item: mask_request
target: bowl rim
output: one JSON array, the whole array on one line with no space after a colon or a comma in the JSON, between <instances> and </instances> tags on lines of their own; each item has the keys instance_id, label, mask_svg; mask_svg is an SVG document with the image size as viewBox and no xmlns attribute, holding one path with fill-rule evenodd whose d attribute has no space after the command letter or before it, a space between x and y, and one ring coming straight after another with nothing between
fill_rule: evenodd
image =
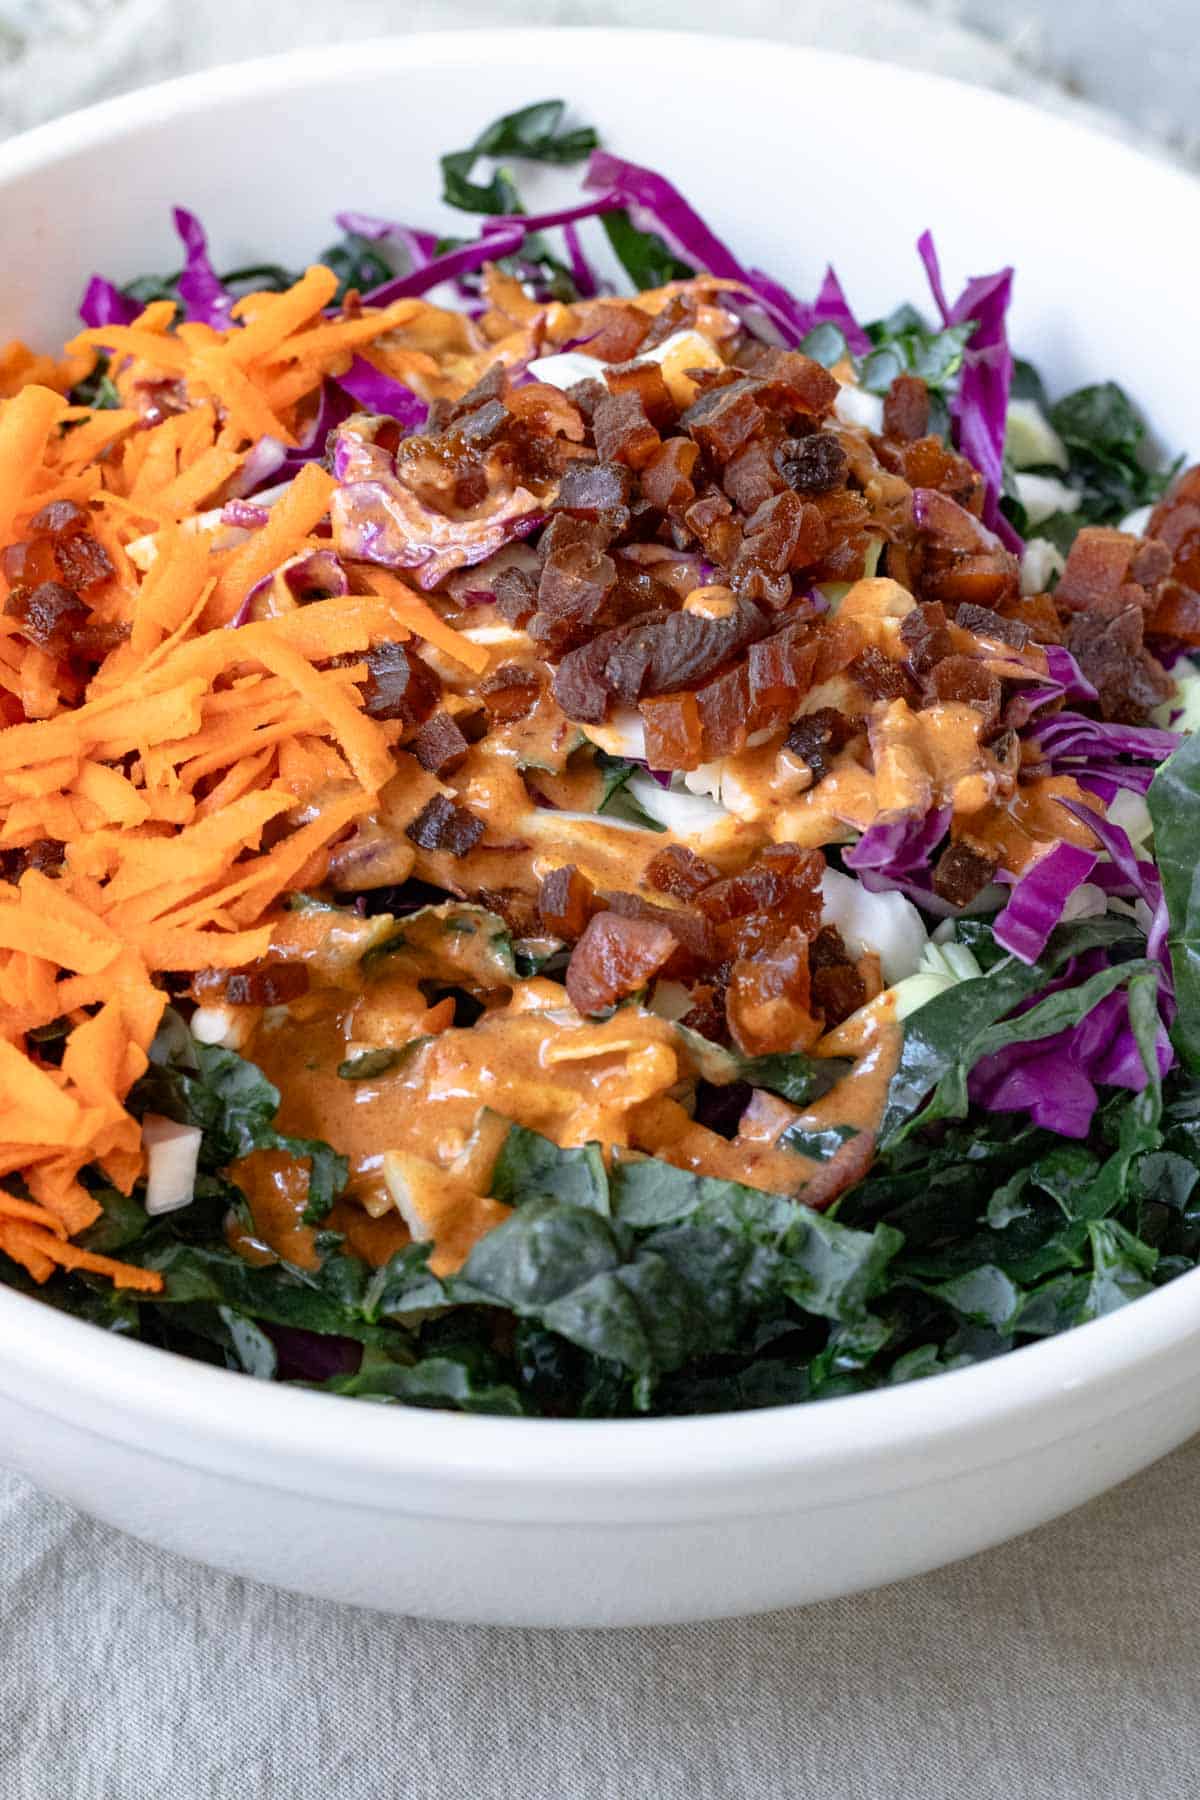
<instances>
[{"instance_id":1,"label":"bowl rim","mask_svg":"<svg viewBox=\"0 0 1200 1800\"><path fill-rule=\"evenodd\" d=\"M271 1457L383 1476L476 1481L498 1489L527 1488L549 1480L560 1488L673 1490L681 1483L720 1485L832 1466L877 1475L891 1457L935 1451L965 1434L1002 1437L1011 1426L1056 1437L1060 1405L1141 1375L1162 1357L1162 1389L1172 1384L1171 1352L1200 1335L1200 1267L1114 1314L984 1363L934 1378L823 1402L690 1417L587 1421L501 1418L395 1407L385 1428L373 1408L344 1404L338 1397L260 1382L105 1332L0 1284L0 1391L36 1412L79 1417L112 1438L144 1442L148 1425L190 1434L186 1460L208 1462L219 1443L265 1467ZM1006 123L1089 144L1095 160L1139 164L1144 177L1194 203L1200 190L1188 171L1077 119L961 81L838 52L754 37L612 28L523 28L421 33L305 48L203 70L114 97L31 129L0 146L0 188L72 154L243 98L278 94L385 71L489 64L539 66L543 52L559 58L574 46L591 61L623 61L632 47L701 70L714 57L748 68L764 51L810 68L815 63L893 97L895 84L935 100L949 90Z\"/></svg>"}]
</instances>

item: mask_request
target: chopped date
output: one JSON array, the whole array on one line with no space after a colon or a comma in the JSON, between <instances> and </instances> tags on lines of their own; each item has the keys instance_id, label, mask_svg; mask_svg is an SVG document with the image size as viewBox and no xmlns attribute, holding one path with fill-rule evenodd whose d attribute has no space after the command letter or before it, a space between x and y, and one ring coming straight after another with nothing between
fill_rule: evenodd
<instances>
[{"instance_id":1,"label":"chopped date","mask_svg":"<svg viewBox=\"0 0 1200 1800\"><path fill-rule=\"evenodd\" d=\"M722 476L722 486L727 495L736 506L749 515L780 491L784 478L778 473L764 444L754 439L726 463Z\"/></svg>"},{"instance_id":2,"label":"chopped date","mask_svg":"<svg viewBox=\"0 0 1200 1800\"><path fill-rule=\"evenodd\" d=\"M29 533L34 538L59 539L85 531L91 521L90 514L76 503L69 500L61 499L49 503L35 512L29 522Z\"/></svg>"},{"instance_id":3,"label":"chopped date","mask_svg":"<svg viewBox=\"0 0 1200 1800\"><path fill-rule=\"evenodd\" d=\"M745 957L778 940L781 935L796 926L811 936L819 927L822 906L821 881L826 863L821 852L786 843L768 846L745 870L712 884L697 897L696 906L716 927L723 950Z\"/></svg>"},{"instance_id":4,"label":"chopped date","mask_svg":"<svg viewBox=\"0 0 1200 1800\"><path fill-rule=\"evenodd\" d=\"M579 615L586 617L593 613L616 583L617 569L612 557L591 538L582 537L574 541L552 546L543 564L537 595L539 610L562 616Z\"/></svg>"},{"instance_id":5,"label":"chopped date","mask_svg":"<svg viewBox=\"0 0 1200 1800\"><path fill-rule=\"evenodd\" d=\"M767 632L766 617L751 603L739 601L731 612L713 619L687 609L665 615L646 615L612 647L605 666L605 679L611 694L627 702L673 692L682 688L692 689L707 676L714 673Z\"/></svg>"},{"instance_id":6,"label":"chopped date","mask_svg":"<svg viewBox=\"0 0 1200 1800\"><path fill-rule=\"evenodd\" d=\"M568 942L574 942L582 935L593 910L594 889L592 884L575 865L566 865L549 873L540 883L537 904L542 925L549 934Z\"/></svg>"},{"instance_id":7,"label":"chopped date","mask_svg":"<svg viewBox=\"0 0 1200 1800\"><path fill-rule=\"evenodd\" d=\"M590 423L597 405L606 395L608 390L603 381L594 377L587 377L566 389L567 397L585 421Z\"/></svg>"},{"instance_id":8,"label":"chopped date","mask_svg":"<svg viewBox=\"0 0 1200 1800\"><path fill-rule=\"evenodd\" d=\"M744 377L706 391L683 414L682 424L706 454L719 464L724 464L762 430L766 418L756 399L762 385L754 379Z\"/></svg>"},{"instance_id":9,"label":"chopped date","mask_svg":"<svg viewBox=\"0 0 1200 1800\"><path fill-rule=\"evenodd\" d=\"M681 900L689 900L721 877L719 869L684 845L672 844L657 853L646 867L644 877L647 886Z\"/></svg>"},{"instance_id":10,"label":"chopped date","mask_svg":"<svg viewBox=\"0 0 1200 1800\"><path fill-rule=\"evenodd\" d=\"M442 795L434 795L406 829L406 835L418 848L428 851L444 850L456 857L466 855L479 841L485 830L484 823L477 815Z\"/></svg>"},{"instance_id":11,"label":"chopped date","mask_svg":"<svg viewBox=\"0 0 1200 1800\"><path fill-rule=\"evenodd\" d=\"M1148 539L1164 542L1171 556L1173 572L1178 581L1192 590L1200 590L1200 470L1193 467L1184 472L1152 514L1147 533Z\"/></svg>"},{"instance_id":12,"label":"chopped date","mask_svg":"<svg viewBox=\"0 0 1200 1800\"><path fill-rule=\"evenodd\" d=\"M963 840L955 840L943 851L934 867L932 879L935 892L948 903L956 907L965 906L975 899L992 880L998 866L998 859L990 853Z\"/></svg>"},{"instance_id":13,"label":"chopped date","mask_svg":"<svg viewBox=\"0 0 1200 1800\"><path fill-rule=\"evenodd\" d=\"M309 969L303 962L281 961L249 969L232 971L225 982L224 999L231 1005L274 1006L287 1004L305 994L310 986Z\"/></svg>"},{"instance_id":14,"label":"chopped date","mask_svg":"<svg viewBox=\"0 0 1200 1800\"><path fill-rule=\"evenodd\" d=\"M793 725L786 740L786 748L809 765L814 785L829 772L836 754L848 743L855 732L855 725L847 716L834 708L824 707L805 715Z\"/></svg>"},{"instance_id":15,"label":"chopped date","mask_svg":"<svg viewBox=\"0 0 1200 1800\"><path fill-rule=\"evenodd\" d=\"M913 489L936 490L974 515L982 513L985 491L983 478L967 459L948 449L939 436L931 435L897 447L897 453L885 463L903 476ZM881 460L885 460L884 448L880 447Z\"/></svg>"},{"instance_id":16,"label":"chopped date","mask_svg":"<svg viewBox=\"0 0 1200 1800\"><path fill-rule=\"evenodd\" d=\"M33 869L47 875L54 875L64 865L66 847L61 841L49 838L41 838L24 847L0 851L0 880L16 883L27 870Z\"/></svg>"},{"instance_id":17,"label":"chopped date","mask_svg":"<svg viewBox=\"0 0 1200 1800\"><path fill-rule=\"evenodd\" d=\"M535 900L521 889L510 887L495 889L480 887L476 892L477 903L499 916L516 938L536 937L541 929Z\"/></svg>"},{"instance_id":18,"label":"chopped date","mask_svg":"<svg viewBox=\"0 0 1200 1800\"><path fill-rule=\"evenodd\" d=\"M608 548L615 534L606 516L597 518L580 515L569 511L559 510L554 512L537 540L536 554L543 564L569 549L585 548L601 552Z\"/></svg>"},{"instance_id":19,"label":"chopped date","mask_svg":"<svg viewBox=\"0 0 1200 1800\"><path fill-rule=\"evenodd\" d=\"M702 760L710 760L735 753L744 747L751 725L750 679L747 663L743 661L697 688L694 695L700 722Z\"/></svg>"},{"instance_id":20,"label":"chopped date","mask_svg":"<svg viewBox=\"0 0 1200 1800\"><path fill-rule=\"evenodd\" d=\"M901 441L912 441L924 437L928 431L930 409L928 388L923 378L907 373L898 376L894 379L884 400L883 417L884 436Z\"/></svg>"},{"instance_id":21,"label":"chopped date","mask_svg":"<svg viewBox=\"0 0 1200 1800\"><path fill-rule=\"evenodd\" d=\"M695 693L684 691L641 701L639 708L643 723L647 759L651 766L665 770L691 770L698 767L704 756L704 742L699 703Z\"/></svg>"},{"instance_id":22,"label":"chopped date","mask_svg":"<svg viewBox=\"0 0 1200 1800\"><path fill-rule=\"evenodd\" d=\"M553 683L554 698L567 718L581 723L601 723L607 716L613 698L604 675L610 648L631 625L627 624L608 631L567 651L555 672Z\"/></svg>"},{"instance_id":23,"label":"chopped date","mask_svg":"<svg viewBox=\"0 0 1200 1800\"><path fill-rule=\"evenodd\" d=\"M617 396L631 391L638 396L645 414L651 424L660 430L672 424L676 417L676 411L660 365L655 362L636 361L607 367L603 378L610 394Z\"/></svg>"},{"instance_id":24,"label":"chopped date","mask_svg":"<svg viewBox=\"0 0 1200 1800\"><path fill-rule=\"evenodd\" d=\"M833 1029L866 1003L867 994L866 983L848 953L838 928L824 925L809 944L809 967L812 1007L822 1019L826 1030Z\"/></svg>"},{"instance_id":25,"label":"chopped date","mask_svg":"<svg viewBox=\"0 0 1200 1800\"><path fill-rule=\"evenodd\" d=\"M616 892L603 895L604 904L610 912L621 917L666 925L677 941L678 950L665 972L682 979L694 974L698 968L710 966L718 959L719 949L716 934L710 921L693 904L665 907L647 900L639 894Z\"/></svg>"},{"instance_id":26,"label":"chopped date","mask_svg":"<svg viewBox=\"0 0 1200 1800\"><path fill-rule=\"evenodd\" d=\"M422 724L408 746L423 768L438 776L453 772L465 759L471 746L454 717L444 711L438 711Z\"/></svg>"},{"instance_id":27,"label":"chopped date","mask_svg":"<svg viewBox=\"0 0 1200 1800\"><path fill-rule=\"evenodd\" d=\"M914 700L916 693L916 684L904 666L894 661L878 648L868 645L850 663L847 671L873 700Z\"/></svg>"},{"instance_id":28,"label":"chopped date","mask_svg":"<svg viewBox=\"0 0 1200 1800\"><path fill-rule=\"evenodd\" d=\"M925 602L915 607L901 620L899 636L908 649L911 666L917 674L925 674L935 663L954 653L954 646L944 607L938 602Z\"/></svg>"},{"instance_id":29,"label":"chopped date","mask_svg":"<svg viewBox=\"0 0 1200 1800\"><path fill-rule=\"evenodd\" d=\"M25 637L39 648L61 653L71 646L78 632L87 620L88 609L76 593L58 581L44 581L34 588L14 587L7 596L4 608L5 614L18 620Z\"/></svg>"},{"instance_id":30,"label":"chopped date","mask_svg":"<svg viewBox=\"0 0 1200 1800\"><path fill-rule=\"evenodd\" d=\"M683 331L695 328L698 317L698 306L696 297L690 293L676 293L670 297L650 322L650 327L640 347L644 354L664 343L671 337Z\"/></svg>"},{"instance_id":31,"label":"chopped date","mask_svg":"<svg viewBox=\"0 0 1200 1800\"><path fill-rule=\"evenodd\" d=\"M955 616L955 623L960 627L980 636L1004 643L1015 649L1022 649L1028 644L1030 636L1028 627L1019 620L1004 616L984 606L965 603L958 606Z\"/></svg>"},{"instance_id":32,"label":"chopped date","mask_svg":"<svg viewBox=\"0 0 1200 1800\"><path fill-rule=\"evenodd\" d=\"M107 551L91 533L82 532L62 536L54 543L54 558L60 576L65 585L80 592L99 586L111 579L115 572L115 567Z\"/></svg>"},{"instance_id":33,"label":"chopped date","mask_svg":"<svg viewBox=\"0 0 1200 1800\"><path fill-rule=\"evenodd\" d=\"M683 522L697 537L706 556L716 564L728 567L735 558L742 539L742 526L734 516L731 503L723 493L714 490L702 495L687 508L683 516Z\"/></svg>"},{"instance_id":34,"label":"chopped date","mask_svg":"<svg viewBox=\"0 0 1200 1800\"><path fill-rule=\"evenodd\" d=\"M670 437L665 440L642 470L640 478L642 497L660 511L687 507L694 498L695 488L691 478L699 455L698 447L690 438Z\"/></svg>"},{"instance_id":35,"label":"chopped date","mask_svg":"<svg viewBox=\"0 0 1200 1800\"><path fill-rule=\"evenodd\" d=\"M687 610L649 612L570 651L559 664L554 683L555 696L569 718L599 723L613 698L631 703L691 689L739 655L768 629L764 615L750 603L739 602L729 613L713 619ZM650 757L655 767L689 766Z\"/></svg>"},{"instance_id":36,"label":"chopped date","mask_svg":"<svg viewBox=\"0 0 1200 1800\"><path fill-rule=\"evenodd\" d=\"M725 1011L725 1000L728 971L725 970L720 981L697 983L690 990L693 1006L680 1022L686 1027L715 1043L729 1044L729 1029ZM744 1084L732 1084L744 1089L743 1105L751 1090ZM728 1093L730 1089L724 1088L721 1093Z\"/></svg>"},{"instance_id":37,"label":"chopped date","mask_svg":"<svg viewBox=\"0 0 1200 1800\"><path fill-rule=\"evenodd\" d=\"M494 585L495 604L500 615L506 622L516 627L523 627L537 610L537 588L532 577L526 571L515 568L504 569L496 578Z\"/></svg>"},{"instance_id":38,"label":"chopped date","mask_svg":"<svg viewBox=\"0 0 1200 1800\"><path fill-rule=\"evenodd\" d=\"M817 655L817 643L807 620L788 625L750 647L747 665L750 701L753 717L753 729L767 723L773 714L793 712L796 704L811 687Z\"/></svg>"},{"instance_id":39,"label":"chopped date","mask_svg":"<svg viewBox=\"0 0 1200 1800\"><path fill-rule=\"evenodd\" d=\"M363 687L365 712L376 720L397 720L409 726L423 722L435 710L441 695L441 684L433 670L404 644L380 643L371 648L365 655L368 673Z\"/></svg>"},{"instance_id":40,"label":"chopped date","mask_svg":"<svg viewBox=\"0 0 1200 1800\"><path fill-rule=\"evenodd\" d=\"M758 366L759 387L763 402L776 411L801 415L806 421L825 417L834 409L840 386L836 377L819 362L799 351L771 349Z\"/></svg>"},{"instance_id":41,"label":"chopped date","mask_svg":"<svg viewBox=\"0 0 1200 1800\"><path fill-rule=\"evenodd\" d=\"M490 402L501 402L506 398L509 388L508 370L500 360L491 364L479 379L450 409L449 419L453 421L463 420Z\"/></svg>"},{"instance_id":42,"label":"chopped date","mask_svg":"<svg viewBox=\"0 0 1200 1800\"><path fill-rule=\"evenodd\" d=\"M814 563L827 547L828 537L822 516L816 506L802 500L793 491L787 490L763 502L747 521L740 560L749 559L776 573Z\"/></svg>"},{"instance_id":43,"label":"chopped date","mask_svg":"<svg viewBox=\"0 0 1200 1800\"><path fill-rule=\"evenodd\" d=\"M668 962L677 945L672 931L660 922L603 912L592 917L571 954L564 981L570 1001L583 1017L607 1013L618 1001L637 991Z\"/></svg>"},{"instance_id":44,"label":"chopped date","mask_svg":"<svg viewBox=\"0 0 1200 1800\"><path fill-rule=\"evenodd\" d=\"M512 416L506 406L498 399L491 399L464 415L458 417L453 428L455 435L463 445L474 451L489 449L498 442L512 423Z\"/></svg>"},{"instance_id":45,"label":"chopped date","mask_svg":"<svg viewBox=\"0 0 1200 1800\"><path fill-rule=\"evenodd\" d=\"M1095 608L1071 616L1066 642L1085 676L1097 689L1101 714L1106 720L1137 724L1172 692L1172 681L1144 646L1145 615L1140 605L1130 602L1117 612Z\"/></svg>"},{"instance_id":46,"label":"chopped date","mask_svg":"<svg viewBox=\"0 0 1200 1800\"><path fill-rule=\"evenodd\" d=\"M635 471L652 461L661 444L660 435L648 418L639 392L635 388L610 394L597 405L592 422L597 452L602 460L623 463Z\"/></svg>"},{"instance_id":47,"label":"chopped date","mask_svg":"<svg viewBox=\"0 0 1200 1800\"><path fill-rule=\"evenodd\" d=\"M1156 634L1173 638L1190 647L1200 646L1200 593L1178 581L1168 580L1161 585L1156 597L1155 607L1147 622L1148 629Z\"/></svg>"},{"instance_id":48,"label":"chopped date","mask_svg":"<svg viewBox=\"0 0 1200 1800\"><path fill-rule=\"evenodd\" d=\"M1055 603L1063 610L1072 612L1095 608L1113 612L1132 602L1148 608L1152 603L1151 590L1167 576L1171 566L1171 550L1157 539L1146 541L1110 527L1087 527L1079 532L1071 546L1064 569L1055 590Z\"/></svg>"},{"instance_id":49,"label":"chopped date","mask_svg":"<svg viewBox=\"0 0 1200 1800\"><path fill-rule=\"evenodd\" d=\"M781 477L794 492L804 495L824 494L844 485L848 460L843 446L831 432L817 431L803 437L785 439L775 452L774 463Z\"/></svg>"},{"instance_id":50,"label":"chopped date","mask_svg":"<svg viewBox=\"0 0 1200 1800\"><path fill-rule=\"evenodd\" d=\"M999 721L1002 699L1001 681L980 663L969 657L954 655L935 665L924 678L924 694L928 704L955 702L969 705L983 715L983 732L991 731Z\"/></svg>"},{"instance_id":51,"label":"chopped date","mask_svg":"<svg viewBox=\"0 0 1200 1800\"><path fill-rule=\"evenodd\" d=\"M726 996L726 1013L731 1035L740 1050L749 1055L773 1054L808 1048L821 1035L821 1021L813 1014L807 937L800 928L791 929L769 947L734 961Z\"/></svg>"},{"instance_id":52,"label":"chopped date","mask_svg":"<svg viewBox=\"0 0 1200 1800\"><path fill-rule=\"evenodd\" d=\"M610 301L598 306L593 317L600 319L599 329L588 339L587 354L603 364L625 362L631 359L646 339L651 323L650 318L638 308L626 302Z\"/></svg>"},{"instance_id":53,"label":"chopped date","mask_svg":"<svg viewBox=\"0 0 1200 1800\"><path fill-rule=\"evenodd\" d=\"M1032 640L1042 644L1063 642L1063 628L1055 602L1049 593L1028 595L1019 594L1011 596L1002 602L1003 615L1025 625Z\"/></svg>"},{"instance_id":54,"label":"chopped date","mask_svg":"<svg viewBox=\"0 0 1200 1800\"><path fill-rule=\"evenodd\" d=\"M44 537L7 545L0 552L0 570L9 588L33 588L45 581L56 581L59 573L53 544Z\"/></svg>"},{"instance_id":55,"label":"chopped date","mask_svg":"<svg viewBox=\"0 0 1200 1800\"><path fill-rule=\"evenodd\" d=\"M480 683L478 691L484 702L493 724L506 725L526 717L540 698L542 683L535 669L509 662L495 670Z\"/></svg>"},{"instance_id":56,"label":"chopped date","mask_svg":"<svg viewBox=\"0 0 1200 1800\"><path fill-rule=\"evenodd\" d=\"M567 513L579 518L606 521L627 513L634 491L634 477L631 469L618 461L590 461L580 458L569 463L563 474L554 504L555 513Z\"/></svg>"}]
</instances>

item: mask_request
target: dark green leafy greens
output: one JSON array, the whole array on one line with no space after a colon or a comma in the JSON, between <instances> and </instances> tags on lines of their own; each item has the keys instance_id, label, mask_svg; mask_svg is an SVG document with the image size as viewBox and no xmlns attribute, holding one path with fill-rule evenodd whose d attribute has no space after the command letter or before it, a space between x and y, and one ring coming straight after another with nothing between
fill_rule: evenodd
<instances>
[{"instance_id":1,"label":"dark green leafy greens","mask_svg":"<svg viewBox=\"0 0 1200 1800\"><path fill-rule=\"evenodd\" d=\"M486 185L470 180L478 159L514 156L527 160L562 165L580 161L598 145L599 139L592 127L563 128L565 103L557 98L533 104L490 123L467 148L440 157L444 201L467 212L497 215L518 213L524 210L510 173L500 166Z\"/></svg>"},{"instance_id":2,"label":"dark green leafy greens","mask_svg":"<svg viewBox=\"0 0 1200 1800\"><path fill-rule=\"evenodd\" d=\"M347 1179L348 1161L323 1141L296 1137L277 1131L274 1123L281 1095L254 1064L221 1047L197 1043L178 1014L168 1008L151 1054L151 1068L130 1094L130 1110L139 1116L148 1110L202 1129L200 1167L215 1173L255 1150L278 1150L309 1162L308 1199L304 1217L311 1225L326 1217Z\"/></svg>"},{"instance_id":3,"label":"dark green leafy greens","mask_svg":"<svg viewBox=\"0 0 1200 1800\"><path fill-rule=\"evenodd\" d=\"M1004 510L1021 534L1046 538L1065 554L1084 525L1117 524L1127 515L1161 498L1175 470L1158 463L1149 446L1144 422L1126 391L1114 381L1084 386L1051 404L1038 372L1030 364L1017 361L1011 397L1036 402L1064 444L1068 459L1067 470L1050 465L1031 471L1054 476L1081 493L1080 505L1072 512L1058 512L1030 527L1014 488L1008 491L1003 502Z\"/></svg>"},{"instance_id":4,"label":"dark green leafy greens","mask_svg":"<svg viewBox=\"0 0 1200 1800\"><path fill-rule=\"evenodd\" d=\"M1157 773L1147 797L1154 828L1154 849L1170 920L1169 942L1171 962L1179 1010L1172 1036L1179 1053L1192 1072L1200 1072L1200 844L1200 736L1191 736Z\"/></svg>"}]
</instances>

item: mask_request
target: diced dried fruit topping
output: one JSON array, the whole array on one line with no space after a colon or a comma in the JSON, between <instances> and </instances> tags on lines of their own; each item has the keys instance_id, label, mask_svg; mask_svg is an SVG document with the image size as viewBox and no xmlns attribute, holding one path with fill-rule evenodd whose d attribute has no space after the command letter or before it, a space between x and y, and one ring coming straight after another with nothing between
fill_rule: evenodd
<instances>
[{"instance_id":1,"label":"diced dried fruit topping","mask_svg":"<svg viewBox=\"0 0 1200 1800\"><path fill-rule=\"evenodd\" d=\"M485 824L476 814L441 795L434 795L406 829L406 835L418 848L428 851L445 850L457 858L467 854L484 834Z\"/></svg>"},{"instance_id":2,"label":"diced dried fruit topping","mask_svg":"<svg viewBox=\"0 0 1200 1800\"><path fill-rule=\"evenodd\" d=\"M668 962L676 948L677 940L666 924L647 919L623 917L613 912L602 912L591 918L571 955L565 979L568 996L578 1012L587 1017L608 1012L619 1001L640 990Z\"/></svg>"}]
</instances>

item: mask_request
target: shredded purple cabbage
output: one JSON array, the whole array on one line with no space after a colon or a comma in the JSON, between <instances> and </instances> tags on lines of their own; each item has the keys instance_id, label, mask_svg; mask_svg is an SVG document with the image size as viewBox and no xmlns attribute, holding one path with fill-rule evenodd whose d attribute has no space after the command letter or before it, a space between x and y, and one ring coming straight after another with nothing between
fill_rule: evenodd
<instances>
[{"instance_id":1,"label":"shredded purple cabbage","mask_svg":"<svg viewBox=\"0 0 1200 1800\"><path fill-rule=\"evenodd\" d=\"M486 262L499 259L518 250L526 234L526 225L505 225L483 235L480 239L461 245L370 291L362 297L365 304L384 306L402 298L422 296L442 283L476 271Z\"/></svg>"},{"instance_id":2,"label":"shredded purple cabbage","mask_svg":"<svg viewBox=\"0 0 1200 1800\"><path fill-rule=\"evenodd\" d=\"M202 323L218 330L229 329L234 297L221 283L209 258L206 233L197 217L185 208L174 207L173 220L185 250L185 263L176 285L188 321Z\"/></svg>"},{"instance_id":3,"label":"shredded purple cabbage","mask_svg":"<svg viewBox=\"0 0 1200 1800\"><path fill-rule=\"evenodd\" d=\"M951 807L933 809L926 815L879 822L870 826L857 843L843 854L843 863L856 873L864 888L871 892L898 891L926 912L944 919L959 910L935 892L930 867L935 850L948 831L952 815Z\"/></svg>"},{"instance_id":4,"label":"shredded purple cabbage","mask_svg":"<svg viewBox=\"0 0 1200 1800\"><path fill-rule=\"evenodd\" d=\"M858 356L866 356L872 349L871 341L852 312L833 267L829 266L811 310L813 326L824 323L832 323L841 330L852 353Z\"/></svg>"},{"instance_id":5,"label":"shredded purple cabbage","mask_svg":"<svg viewBox=\"0 0 1200 1800\"><path fill-rule=\"evenodd\" d=\"M788 344L798 345L815 323L814 309L797 300L784 287L762 271L745 267L703 221L675 186L662 175L603 151L594 151L582 184L591 191L599 191L626 209L637 228L657 232L673 254L699 271L743 284Z\"/></svg>"},{"instance_id":6,"label":"shredded purple cabbage","mask_svg":"<svg viewBox=\"0 0 1200 1800\"><path fill-rule=\"evenodd\" d=\"M1020 552L1024 544L1000 510L1007 408L1014 364L1006 335L1006 316L1011 297L1014 270L1010 266L989 276L972 278L952 307L947 301L932 233L926 230L919 239L917 249L927 272L932 292L946 327L975 321L976 327L966 349L952 415L958 447L986 479L985 521L1011 551Z\"/></svg>"},{"instance_id":7,"label":"shredded purple cabbage","mask_svg":"<svg viewBox=\"0 0 1200 1800\"><path fill-rule=\"evenodd\" d=\"M96 273L89 280L79 305L78 312L85 326L92 329L111 324L128 325L144 310L140 303L121 292L114 283Z\"/></svg>"},{"instance_id":8,"label":"shredded purple cabbage","mask_svg":"<svg viewBox=\"0 0 1200 1800\"><path fill-rule=\"evenodd\" d=\"M248 530L259 529L269 521L269 510L240 497L234 497L225 502L221 514L221 521L224 525Z\"/></svg>"},{"instance_id":9,"label":"shredded purple cabbage","mask_svg":"<svg viewBox=\"0 0 1200 1800\"><path fill-rule=\"evenodd\" d=\"M349 210L335 214L335 221L342 231L374 243L385 242L398 244L404 251L413 270L424 267L434 259L437 241L436 234L411 227L403 223Z\"/></svg>"},{"instance_id":10,"label":"shredded purple cabbage","mask_svg":"<svg viewBox=\"0 0 1200 1800\"><path fill-rule=\"evenodd\" d=\"M335 1377L357 1373L362 1362L363 1346L350 1338L319 1334L307 1330L269 1324L265 1328L276 1348L278 1356L278 1374L280 1379L323 1382Z\"/></svg>"},{"instance_id":11,"label":"shredded purple cabbage","mask_svg":"<svg viewBox=\"0 0 1200 1800\"><path fill-rule=\"evenodd\" d=\"M371 413L396 419L407 431L417 431L425 422L428 415L428 405L403 383L381 372L362 356L356 355L347 371L336 379L338 387Z\"/></svg>"},{"instance_id":12,"label":"shredded purple cabbage","mask_svg":"<svg viewBox=\"0 0 1200 1800\"><path fill-rule=\"evenodd\" d=\"M600 290L598 280L583 250L577 227L573 221L563 225L563 235L567 250L573 281L580 299L594 298Z\"/></svg>"},{"instance_id":13,"label":"shredded purple cabbage","mask_svg":"<svg viewBox=\"0 0 1200 1800\"><path fill-rule=\"evenodd\" d=\"M992 1112L1027 1112L1035 1124L1065 1137L1087 1138L1099 1103L1098 1086L1118 1086L1140 1093L1147 1083L1146 1071L1129 1021L1127 994L1119 989L1105 998L1075 1027L1030 1043L1010 1045L979 1060L971 1072L967 1088L972 1101ZM1166 1030L1160 1022L1156 1038L1156 1052L1160 1074L1165 1075L1175 1061Z\"/></svg>"},{"instance_id":14,"label":"shredded purple cabbage","mask_svg":"<svg viewBox=\"0 0 1200 1800\"><path fill-rule=\"evenodd\" d=\"M996 918L994 929L997 942L1023 962L1033 964L1043 952L1054 928L1061 920L1065 906L1072 893L1089 878L1099 859L1096 852L1083 849L1067 842L1060 842L1033 864L1014 885L1009 902Z\"/></svg>"}]
</instances>

